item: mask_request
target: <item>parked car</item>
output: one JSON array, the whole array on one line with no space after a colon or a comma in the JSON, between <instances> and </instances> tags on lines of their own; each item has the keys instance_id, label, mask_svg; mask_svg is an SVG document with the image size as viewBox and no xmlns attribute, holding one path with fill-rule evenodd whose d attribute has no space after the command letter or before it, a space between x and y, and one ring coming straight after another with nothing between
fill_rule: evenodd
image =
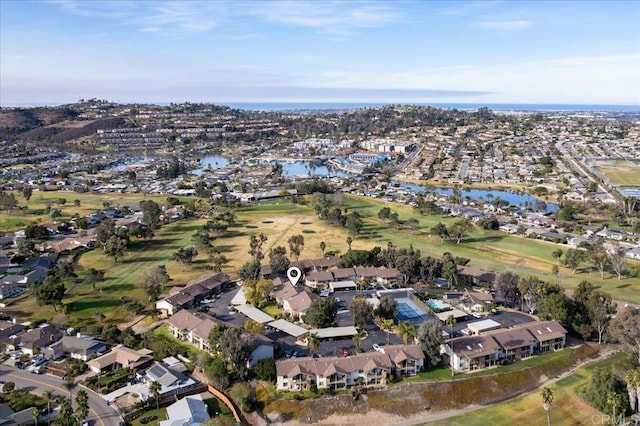
<instances>
[{"instance_id":1,"label":"parked car","mask_svg":"<svg viewBox=\"0 0 640 426\"><path fill-rule=\"evenodd\" d=\"M478 319L482 318L482 315L481 314L477 312L473 312L472 315L473 317Z\"/></svg>"},{"instance_id":2,"label":"parked car","mask_svg":"<svg viewBox=\"0 0 640 426\"><path fill-rule=\"evenodd\" d=\"M461 334L467 336L471 335L471 331L469 329L465 328L461 330Z\"/></svg>"},{"instance_id":3,"label":"parked car","mask_svg":"<svg viewBox=\"0 0 640 426\"><path fill-rule=\"evenodd\" d=\"M319 293L320 297L328 297L330 293L329 290L323 290Z\"/></svg>"},{"instance_id":4,"label":"parked car","mask_svg":"<svg viewBox=\"0 0 640 426\"><path fill-rule=\"evenodd\" d=\"M372 346L372 348L375 352L376 351L380 352L381 350L380 346L376 343L375 342Z\"/></svg>"},{"instance_id":5,"label":"parked car","mask_svg":"<svg viewBox=\"0 0 640 426\"><path fill-rule=\"evenodd\" d=\"M348 357L349 355L349 350L346 348L341 348L342 355L345 357Z\"/></svg>"}]
</instances>

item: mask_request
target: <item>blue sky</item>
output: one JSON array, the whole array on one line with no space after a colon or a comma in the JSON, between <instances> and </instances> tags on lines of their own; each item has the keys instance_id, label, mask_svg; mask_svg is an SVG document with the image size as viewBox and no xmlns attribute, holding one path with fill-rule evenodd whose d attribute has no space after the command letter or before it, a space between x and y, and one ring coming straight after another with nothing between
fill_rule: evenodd
<instances>
[{"instance_id":1,"label":"blue sky","mask_svg":"<svg viewBox=\"0 0 640 426\"><path fill-rule=\"evenodd\" d=\"M0 0L0 105L68 103L92 97L122 102L368 102L551 103L560 104L640 104L640 1L481 1L447 2L425 1L195 1Z\"/></svg>"}]
</instances>

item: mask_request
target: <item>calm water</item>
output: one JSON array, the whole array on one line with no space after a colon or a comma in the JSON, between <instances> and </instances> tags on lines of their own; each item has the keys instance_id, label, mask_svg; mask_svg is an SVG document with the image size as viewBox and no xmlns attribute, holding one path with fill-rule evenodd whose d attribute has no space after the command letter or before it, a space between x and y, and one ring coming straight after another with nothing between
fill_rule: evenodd
<instances>
[{"instance_id":1,"label":"calm water","mask_svg":"<svg viewBox=\"0 0 640 426\"><path fill-rule=\"evenodd\" d=\"M443 109L476 110L482 107L487 107L494 111L525 111L560 112L640 112L640 105L619 105L567 104L487 104L465 103L428 103L406 102L364 102L360 103L352 102L267 102L257 103L247 102L241 103L235 102L221 103L220 104L239 109L259 111L285 111L308 110L344 110L364 108L373 108L396 104L423 106L430 106Z\"/></svg>"},{"instance_id":2,"label":"calm water","mask_svg":"<svg viewBox=\"0 0 640 426\"><path fill-rule=\"evenodd\" d=\"M480 189L473 189L469 190L461 190L462 199L467 198L474 200L482 199L485 201L490 201L499 198L508 202L512 205L515 205L523 207L528 206L535 206L541 201L527 194L520 194L507 191ZM426 192L425 187L413 184L392 181L392 184L418 192ZM430 192L446 195L453 195L453 190L449 188L434 188L429 189ZM543 211L550 212L554 212L558 210L558 205L551 203L547 203Z\"/></svg>"},{"instance_id":3,"label":"calm water","mask_svg":"<svg viewBox=\"0 0 640 426\"><path fill-rule=\"evenodd\" d=\"M334 176L343 177L348 176L348 174L339 170L323 165L317 165L309 161L298 161L294 162L279 162L283 167L283 175L291 177L296 176ZM201 159L201 167L193 171L196 174L201 174L209 165L213 170L218 169L230 164L229 159L219 156L207 156Z\"/></svg>"},{"instance_id":4,"label":"calm water","mask_svg":"<svg viewBox=\"0 0 640 426\"><path fill-rule=\"evenodd\" d=\"M479 189L461 190L462 197L474 200L482 199L488 201L499 198L508 202L512 205L524 207L531 206L535 206L541 201L527 194L519 194L506 191ZM283 175L290 177L301 176L333 176L344 177L351 175L345 172L323 165L316 165L312 162L306 161L297 161L295 162L279 162L283 167ZM201 159L201 167L193 172L200 175L209 164L213 170L218 169L230 164L229 159L219 156L207 156ZM417 193L425 193L425 187L418 185L407 183L392 181L392 185L409 189ZM449 188L431 188L430 191L440 194L451 195L454 191ZM558 210L558 206L547 202L544 211L549 212L554 212Z\"/></svg>"}]
</instances>

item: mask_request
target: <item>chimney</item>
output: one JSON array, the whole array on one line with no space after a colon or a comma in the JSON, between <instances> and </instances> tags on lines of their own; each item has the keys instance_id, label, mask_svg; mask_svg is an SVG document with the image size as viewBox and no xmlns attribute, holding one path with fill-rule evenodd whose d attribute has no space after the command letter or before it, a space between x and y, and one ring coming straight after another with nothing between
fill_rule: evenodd
<instances>
[{"instance_id":1,"label":"chimney","mask_svg":"<svg viewBox=\"0 0 640 426\"><path fill-rule=\"evenodd\" d=\"M18 322L17 321L16 317L14 317L12 318L12 322L14 325Z\"/></svg>"}]
</instances>

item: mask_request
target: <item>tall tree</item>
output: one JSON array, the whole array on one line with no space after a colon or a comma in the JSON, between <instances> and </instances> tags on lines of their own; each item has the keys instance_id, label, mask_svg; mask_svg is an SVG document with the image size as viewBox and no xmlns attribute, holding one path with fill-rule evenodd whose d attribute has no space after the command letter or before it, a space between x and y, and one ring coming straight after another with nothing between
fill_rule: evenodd
<instances>
[{"instance_id":1,"label":"tall tree","mask_svg":"<svg viewBox=\"0 0 640 426\"><path fill-rule=\"evenodd\" d=\"M417 330L417 338L425 355L425 365L430 366L435 366L441 361L440 352L440 348L443 341L442 324L438 319L432 318L422 323Z\"/></svg>"},{"instance_id":2,"label":"tall tree","mask_svg":"<svg viewBox=\"0 0 640 426\"><path fill-rule=\"evenodd\" d=\"M319 349L320 345L320 338L318 334L316 333L309 333L306 339L307 340L307 344L310 350L311 354L313 354Z\"/></svg>"},{"instance_id":3,"label":"tall tree","mask_svg":"<svg viewBox=\"0 0 640 426\"><path fill-rule=\"evenodd\" d=\"M457 287L458 281L457 265L453 256L448 252L444 252L442 259L442 275L444 279L448 281L448 288L450 289L455 286Z\"/></svg>"},{"instance_id":4,"label":"tall tree","mask_svg":"<svg viewBox=\"0 0 640 426\"><path fill-rule=\"evenodd\" d=\"M54 400L55 396L53 392L49 390L48 390L43 393L43 396L47 404L47 422L48 426L50 426L51 422L51 404Z\"/></svg>"},{"instance_id":5,"label":"tall tree","mask_svg":"<svg viewBox=\"0 0 640 426\"><path fill-rule=\"evenodd\" d=\"M149 393L154 396L152 397L155 399L156 405L156 409L159 410L160 392L162 388L162 384L160 382L156 381L152 381L149 385Z\"/></svg>"},{"instance_id":6,"label":"tall tree","mask_svg":"<svg viewBox=\"0 0 640 426\"><path fill-rule=\"evenodd\" d=\"M640 310L632 306L628 306L621 314L620 312L612 322L609 327L611 335L621 343L622 343L626 351L633 356L637 363L640 363Z\"/></svg>"},{"instance_id":7,"label":"tall tree","mask_svg":"<svg viewBox=\"0 0 640 426\"><path fill-rule=\"evenodd\" d=\"M636 411L640 412L640 368L636 368L627 371L625 375L625 381L627 386L627 390L629 395L629 400L630 408L632 412Z\"/></svg>"},{"instance_id":8,"label":"tall tree","mask_svg":"<svg viewBox=\"0 0 640 426\"><path fill-rule=\"evenodd\" d=\"M124 239L115 235L111 235L107 241L104 247L104 251L106 255L113 258L115 263L123 256L126 250L127 246L127 241Z\"/></svg>"},{"instance_id":9,"label":"tall tree","mask_svg":"<svg viewBox=\"0 0 640 426\"><path fill-rule=\"evenodd\" d=\"M454 223L449 229L449 234L456 240L456 244L459 244L463 238L467 236L467 235L474 227L473 223L468 219L463 219Z\"/></svg>"},{"instance_id":10,"label":"tall tree","mask_svg":"<svg viewBox=\"0 0 640 426\"><path fill-rule=\"evenodd\" d=\"M348 246L348 251L351 251L351 247L353 242L353 239L351 235L350 235L346 238L346 242Z\"/></svg>"},{"instance_id":11,"label":"tall tree","mask_svg":"<svg viewBox=\"0 0 640 426\"><path fill-rule=\"evenodd\" d=\"M24 185L22 189L22 194L26 201L29 202L33 192L33 188L29 185Z\"/></svg>"},{"instance_id":12,"label":"tall tree","mask_svg":"<svg viewBox=\"0 0 640 426\"><path fill-rule=\"evenodd\" d=\"M387 345L389 344L390 338L390 333L394 330L395 326L394 320L392 319L383 319L381 325L381 329L383 329L387 334Z\"/></svg>"},{"instance_id":13,"label":"tall tree","mask_svg":"<svg viewBox=\"0 0 640 426\"><path fill-rule=\"evenodd\" d=\"M249 253L253 258L255 262L259 263L263 258L264 260L264 255L262 251L262 247L264 243L269 239L264 233L261 233L257 236L253 234L250 238L250 246Z\"/></svg>"},{"instance_id":14,"label":"tall tree","mask_svg":"<svg viewBox=\"0 0 640 426\"><path fill-rule=\"evenodd\" d=\"M430 229L431 234L435 235L441 238L441 242L444 242L445 239L449 237L449 231L446 226L446 225L440 222L437 224Z\"/></svg>"},{"instance_id":15,"label":"tall tree","mask_svg":"<svg viewBox=\"0 0 640 426\"><path fill-rule=\"evenodd\" d=\"M593 266L597 268L600 272L602 280L604 280L604 272L610 261L609 256L604 246L603 240L598 240L593 243L591 247L588 251L588 257Z\"/></svg>"},{"instance_id":16,"label":"tall tree","mask_svg":"<svg viewBox=\"0 0 640 426\"><path fill-rule=\"evenodd\" d=\"M613 247L608 253L609 259L609 264L611 265L617 276L618 280L621 280L622 272L624 271L626 264L626 250L617 243Z\"/></svg>"},{"instance_id":17,"label":"tall tree","mask_svg":"<svg viewBox=\"0 0 640 426\"><path fill-rule=\"evenodd\" d=\"M568 305L566 297L562 294L556 293L552 293L541 298L537 304L538 315L541 320L554 320L566 325L569 313Z\"/></svg>"},{"instance_id":18,"label":"tall tree","mask_svg":"<svg viewBox=\"0 0 640 426\"><path fill-rule=\"evenodd\" d=\"M173 259L181 264L181 272L185 264L191 264L194 258L198 255L198 249L194 246L187 246L189 247L179 248L173 255Z\"/></svg>"},{"instance_id":19,"label":"tall tree","mask_svg":"<svg viewBox=\"0 0 640 426\"><path fill-rule=\"evenodd\" d=\"M319 245L320 248L323 256L325 255L326 245L327 244L323 241L321 241Z\"/></svg>"},{"instance_id":20,"label":"tall tree","mask_svg":"<svg viewBox=\"0 0 640 426\"><path fill-rule=\"evenodd\" d=\"M162 211L159 205L155 202L151 200L144 200L139 203L142 210L143 216L143 220L146 225L152 229L156 229L160 223L160 218Z\"/></svg>"},{"instance_id":21,"label":"tall tree","mask_svg":"<svg viewBox=\"0 0 640 426\"><path fill-rule=\"evenodd\" d=\"M409 337L415 338L417 335L415 327L413 324L407 321L403 321L398 324L396 328L396 334L401 337L405 345L407 344Z\"/></svg>"},{"instance_id":22,"label":"tall tree","mask_svg":"<svg viewBox=\"0 0 640 426\"><path fill-rule=\"evenodd\" d=\"M314 327L323 328L332 326L336 323L337 305L335 298L331 297L327 298L323 298L315 301L311 304L303 318L304 322Z\"/></svg>"},{"instance_id":23,"label":"tall tree","mask_svg":"<svg viewBox=\"0 0 640 426\"><path fill-rule=\"evenodd\" d=\"M76 402L76 416L79 420L80 424L81 423L88 418L89 412L88 394L85 390L81 389L76 394L75 400Z\"/></svg>"},{"instance_id":24,"label":"tall tree","mask_svg":"<svg viewBox=\"0 0 640 426\"><path fill-rule=\"evenodd\" d=\"M69 374L65 377L65 379L63 383L63 387L68 390L69 394L69 400L71 404L72 398L72 390L76 388L77 387L77 383L75 381L74 377Z\"/></svg>"},{"instance_id":25,"label":"tall tree","mask_svg":"<svg viewBox=\"0 0 640 426\"><path fill-rule=\"evenodd\" d=\"M290 265L290 261L286 254L286 248L281 246L277 246L269 250L269 264L271 268L272 273L281 275L286 273Z\"/></svg>"},{"instance_id":26,"label":"tall tree","mask_svg":"<svg viewBox=\"0 0 640 426\"><path fill-rule=\"evenodd\" d=\"M84 281L86 283L92 285L93 291L97 290L96 289L96 284L104 279L104 271L98 270L94 268L89 268L86 273Z\"/></svg>"},{"instance_id":27,"label":"tall tree","mask_svg":"<svg viewBox=\"0 0 640 426\"><path fill-rule=\"evenodd\" d=\"M499 274L496 281L496 289L499 297L501 297L508 305L513 306L518 304L521 300L522 296L518 288L518 284L520 280L520 276L510 271L506 271Z\"/></svg>"},{"instance_id":28,"label":"tall tree","mask_svg":"<svg viewBox=\"0 0 640 426\"><path fill-rule=\"evenodd\" d=\"M149 297L149 301L156 301L162 291L163 287L167 285L170 279L168 274L164 265L159 265L151 268L147 271L143 273L137 286Z\"/></svg>"},{"instance_id":29,"label":"tall tree","mask_svg":"<svg viewBox=\"0 0 640 426\"><path fill-rule=\"evenodd\" d=\"M249 335L244 334L242 330L236 327L230 327L223 332L219 340L220 349L224 358L228 363L231 369L238 377L242 379L245 377L247 370L247 364L251 352L252 346Z\"/></svg>"},{"instance_id":30,"label":"tall tree","mask_svg":"<svg viewBox=\"0 0 640 426\"><path fill-rule=\"evenodd\" d=\"M304 238L301 234L297 234L290 237L287 241L289 245L289 251L296 261L298 260L301 253L304 247Z\"/></svg>"},{"instance_id":31,"label":"tall tree","mask_svg":"<svg viewBox=\"0 0 640 426\"><path fill-rule=\"evenodd\" d=\"M608 293L596 291L591 296L588 305L588 311L592 327L598 334L598 344L601 344L603 335L606 331L610 323L611 318L616 314L616 304Z\"/></svg>"},{"instance_id":32,"label":"tall tree","mask_svg":"<svg viewBox=\"0 0 640 426\"><path fill-rule=\"evenodd\" d=\"M550 418L550 413L551 405L554 399L554 395L552 390L548 387L545 386L542 390L541 394L542 400L543 398L544 409L546 413L547 419L547 425L549 426L551 425Z\"/></svg>"},{"instance_id":33,"label":"tall tree","mask_svg":"<svg viewBox=\"0 0 640 426\"><path fill-rule=\"evenodd\" d=\"M54 272L47 275L41 283L31 283L32 291L39 306L45 305L49 305L53 306L55 311L62 304L62 300L66 290L64 285L58 273Z\"/></svg>"},{"instance_id":34,"label":"tall tree","mask_svg":"<svg viewBox=\"0 0 640 426\"><path fill-rule=\"evenodd\" d=\"M349 310L353 317L356 328L364 329L366 324L367 320L371 318L373 314L373 308L371 304L367 302L367 300L363 298L353 298L349 306Z\"/></svg>"},{"instance_id":35,"label":"tall tree","mask_svg":"<svg viewBox=\"0 0 640 426\"><path fill-rule=\"evenodd\" d=\"M376 310L376 316L384 320L392 320L392 322L397 310L397 301L392 298L387 296L383 296L380 301Z\"/></svg>"},{"instance_id":36,"label":"tall tree","mask_svg":"<svg viewBox=\"0 0 640 426\"><path fill-rule=\"evenodd\" d=\"M354 344L356 347L356 351L359 352L362 341L364 339L365 335L365 334L363 330L359 330L354 336L353 334L352 340Z\"/></svg>"}]
</instances>

